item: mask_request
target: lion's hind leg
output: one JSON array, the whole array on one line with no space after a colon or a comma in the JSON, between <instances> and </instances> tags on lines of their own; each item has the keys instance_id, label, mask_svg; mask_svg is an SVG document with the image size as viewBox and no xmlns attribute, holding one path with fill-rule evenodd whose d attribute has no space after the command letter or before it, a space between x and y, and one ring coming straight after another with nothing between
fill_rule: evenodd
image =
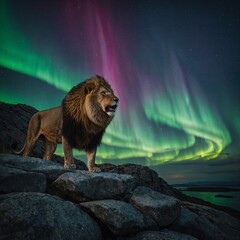
<instances>
[{"instance_id":1,"label":"lion's hind leg","mask_svg":"<svg viewBox=\"0 0 240 240\"><path fill-rule=\"evenodd\" d=\"M30 120L28 127L28 130L26 138L25 143L22 149L19 153L22 153L23 156L29 156L34 146L40 135L40 121L41 121L39 116L37 112L36 114L34 114Z\"/></svg>"},{"instance_id":2,"label":"lion's hind leg","mask_svg":"<svg viewBox=\"0 0 240 240\"><path fill-rule=\"evenodd\" d=\"M43 141L44 149L43 159L46 160L51 160L52 156L56 149L57 145L57 143L50 141L46 138L44 137Z\"/></svg>"}]
</instances>

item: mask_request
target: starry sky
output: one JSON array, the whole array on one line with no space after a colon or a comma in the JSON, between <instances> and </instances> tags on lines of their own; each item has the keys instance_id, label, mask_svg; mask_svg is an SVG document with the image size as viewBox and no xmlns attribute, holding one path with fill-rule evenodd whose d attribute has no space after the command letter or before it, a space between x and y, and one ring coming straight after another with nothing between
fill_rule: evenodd
<instances>
[{"instance_id":1,"label":"starry sky","mask_svg":"<svg viewBox=\"0 0 240 240\"><path fill-rule=\"evenodd\" d=\"M236 0L183 1L169 0L71 0L34 1L0 0L0 101L11 103L24 103L41 110L60 105L65 94L75 85L96 74L102 75L109 81L120 100L118 112L107 130L97 154L98 163L110 162L114 164L135 163L149 166L155 170L170 183L180 183L190 181L230 181L239 182L240 160L240 25L240 3ZM84 159L84 153L74 152L80 159ZM62 154L61 145L57 150L57 154Z\"/></svg>"}]
</instances>

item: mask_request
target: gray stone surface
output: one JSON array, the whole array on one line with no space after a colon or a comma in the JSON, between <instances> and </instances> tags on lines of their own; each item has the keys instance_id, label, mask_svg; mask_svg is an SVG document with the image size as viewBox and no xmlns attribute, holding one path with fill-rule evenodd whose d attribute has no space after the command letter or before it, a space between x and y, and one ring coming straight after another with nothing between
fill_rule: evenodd
<instances>
[{"instance_id":1,"label":"gray stone surface","mask_svg":"<svg viewBox=\"0 0 240 240\"><path fill-rule=\"evenodd\" d=\"M175 198L166 195L155 191L147 187L137 187L134 191L131 198L130 199L130 203L138 209L145 215L150 217L161 227L166 226L170 224L179 216L180 212L180 201Z\"/></svg>"},{"instance_id":2,"label":"gray stone surface","mask_svg":"<svg viewBox=\"0 0 240 240\"><path fill-rule=\"evenodd\" d=\"M66 240L74 240L79 239L94 240L101 239L101 234L100 229L96 223L86 212L82 211L78 205L63 200L55 196L41 193L14 193L8 194L0 195L0 238L6 240L23 240L30 239L53 240L59 239Z\"/></svg>"},{"instance_id":3,"label":"gray stone surface","mask_svg":"<svg viewBox=\"0 0 240 240\"><path fill-rule=\"evenodd\" d=\"M163 190L161 184L162 179L159 178L157 172L153 170L148 167L136 164L124 164L120 165L108 164L103 164L98 166L102 169L102 171L118 173L119 174L125 174L133 176L136 180L138 185L141 186L145 186L153 188L154 190L161 191Z\"/></svg>"},{"instance_id":4,"label":"gray stone surface","mask_svg":"<svg viewBox=\"0 0 240 240\"><path fill-rule=\"evenodd\" d=\"M105 173L107 172L95 173L78 170L73 173L66 173L61 175L57 180L53 182L52 186L60 196L69 196L72 200L77 202L82 201L92 200L109 199L118 199L124 197L124 195L130 193L134 188L136 184L135 180L132 176L128 175L122 175L114 173Z\"/></svg>"},{"instance_id":5,"label":"gray stone surface","mask_svg":"<svg viewBox=\"0 0 240 240\"><path fill-rule=\"evenodd\" d=\"M28 123L33 114L37 112L37 110L29 106L22 104L8 104L0 102L0 153L12 153L12 148L21 149L24 143L28 127ZM33 156L38 157L42 157L42 141L38 141L32 152Z\"/></svg>"},{"instance_id":6,"label":"gray stone surface","mask_svg":"<svg viewBox=\"0 0 240 240\"><path fill-rule=\"evenodd\" d=\"M65 169L64 169L63 165L55 162L32 157L25 157L8 154L0 154L0 173L3 172L7 173L14 172L12 173L23 172L31 172L42 173L46 176L48 184L49 183L50 183L57 179L62 174L67 172L71 172L71 170Z\"/></svg>"},{"instance_id":7,"label":"gray stone surface","mask_svg":"<svg viewBox=\"0 0 240 240\"><path fill-rule=\"evenodd\" d=\"M63 165L61 165L57 163L51 161L39 159L40 158L30 157L24 157L15 155L7 154L0 154L0 166L10 167L15 168L26 171L36 171L56 169L63 169Z\"/></svg>"},{"instance_id":8,"label":"gray stone surface","mask_svg":"<svg viewBox=\"0 0 240 240\"><path fill-rule=\"evenodd\" d=\"M144 217L144 215L130 204L122 201L116 200L100 200L98 201L94 201L82 203L80 205L92 214L98 219L105 225L106 225L113 234L122 236L131 234L141 230L146 229L155 228L156 224L151 219Z\"/></svg>"}]
</instances>

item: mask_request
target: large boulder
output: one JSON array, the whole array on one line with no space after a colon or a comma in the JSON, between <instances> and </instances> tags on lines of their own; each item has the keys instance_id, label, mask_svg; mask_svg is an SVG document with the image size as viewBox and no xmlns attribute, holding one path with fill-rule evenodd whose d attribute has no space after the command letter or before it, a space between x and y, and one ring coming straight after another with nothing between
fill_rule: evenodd
<instances>
[{"instance_id":1,"label":"large boulder","mask_svg":"<svg viewBox=\"0 0 240 240\"><path fill-rule=\"evenodd\" d=\"M0 113L1 111L0 118L0 153L12 153L12 148L20 149L24 144L25 139L28 127L28 123L33 114L37 112L35 108L22 104L8 104L0 102ZM41 157L43 151L42 140L38 140L32 152L33 156L37 157Z\"/></svg>"},{"instance_id":2,"label":"large boulder","mask_svg":"<svg viewBox=\"0 0 240 240\"><path fill-rule=\"evenodd\" d=\"M122 201L116 200L101 200L97 201L92 201L79 204L88 211L104 224L114 235L118 236L118 235L122 236L137 232L141 230L152 228L156 227L156 224L151 219L144 217L144 215L130 204Z\"/></svg>"},{"instance_id":3,"label":"large boulder","mask_svg":"<svg viewBox=\"0 0 240 240\"><path fill-rule=\"evenodd\" d=\"M146 231L140 232L133 237L128 238L125 240L196 240L198 239L192 236L181 233L178 232L165 229L161 231Z\"/></svg>"},{"instance_id":4,"label":"large boulder","mask_svg":"<svg viewBox=\"0 0 240 240\"><path fill-rule=\"evenodd\" d=\"M53 240L59 239L66 240L84 239L89 240L94 240L101 239L101 233L100 229L94 220L85 212L80 209L80 207L71 202L65 201L55 196L41 193L14 193L8 194L0 195L0 238L7 240L23 240L30 239Z\"/></svg>"},{"instance_id":5,"label":"large boulder","mask_svg":"<svg viewBox=\"0 0 240 240\"><path fill-rule=\"evenodd\" d=\"M200 239L209 240L217 240L221 239L232 240L239 240L240 232L240 221L225 213L221 211L214 209L210 207L200 205L187 202L185 202L183 207L182 207L180 216L171 227L173 230L189 234L196 237Z\"/></svg>"},{"instance_id":6,"label":"large boulder","mask_svg":"<svg viewBox=\"0 0 240 240\"><path fill-rule=\"evenodd\" d=\"M130 199L130 203L142 212L145 216L149 216L150 217L157 223L159 227L161 227L169 225L174 222L175 219L179 216L180 212L180 201L173 197L168 196L164 194L157 192L147 187L137 187L134 191Z\"/></svg>"},{"instance_id":7,"label":"large boulder","mask_svg":"<svg viewBox=\"0 0 240 240\"><path fill-rule=\"evenodd\" d=\"M79 170L71 173L66 173L61 175L58 179L53 182L52 187L58 195L63 197L67 197L76 202L83 201L91 200L112 199L118 199L122 198L127 194L131 193L136 185L135 179L131 176L127 175L121 175L114 173L108 173L104 172L98 173L93 173Z\"/></svg>"}]
</instances>

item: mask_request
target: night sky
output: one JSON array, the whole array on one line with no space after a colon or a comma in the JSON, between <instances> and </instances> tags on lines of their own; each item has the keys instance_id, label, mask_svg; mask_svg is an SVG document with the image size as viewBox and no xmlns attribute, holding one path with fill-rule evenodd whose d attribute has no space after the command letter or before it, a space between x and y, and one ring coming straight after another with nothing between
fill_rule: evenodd
<instances>
[{"instance_id":1,"label":"night sky","mask_svg":"<svg viewBox=\"0 0 240 240\"><path fill-rule=\"evenodd\" d=\"M11 103L24 103L41 110L60 105L65 94L75 85L96 74L102 75L109 81L120 100L118 112L107 130L97 154L98 163L109 162L114 164L133 163L147 165L154 169L170 183L179 183L191 181L232 181L239 182L240 160L240 2L232 0L200 1L142 0L44 0L38 1L0 0L0 101ZM84 153L76 152L80 159L84 159ZM56 152L62 154L61 145Z\"/></svg>"}]
</instances>

